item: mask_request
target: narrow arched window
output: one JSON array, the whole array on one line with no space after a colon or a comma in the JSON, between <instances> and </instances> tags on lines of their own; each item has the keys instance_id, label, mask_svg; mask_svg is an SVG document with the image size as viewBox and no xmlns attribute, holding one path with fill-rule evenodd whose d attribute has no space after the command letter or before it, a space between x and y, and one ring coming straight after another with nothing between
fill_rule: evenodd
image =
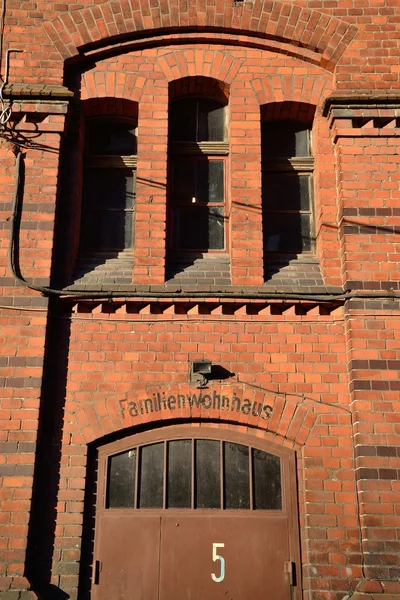
<instances>
[{"instance_id":1,"label":"narrow arched window","mask_svg":"<svg viewBox=\"0 0 400 600\"><path fill-rule=\"evenodd\" d=\"M93 255L100 253L113 254L133 247L133 220L137 155L136 123L128 121L108 118L88 120L86 127L86 139L83 184L81 235L80 240L81 252Z\"/></svg>"},{"instance_id":2,"label":"narrow arched window","mask_svg":"<svg viewBox=\"0 0 400 600\"><path fill-rule=\"evenodd\" d=\"M305 253L310 253L314 251L314 234L312 197L314 160L312 154L311 128L309 124L297 121L283 120L276 121L266 121L262 123L262 191L264 246L264 255L268 257L269 253L276 253L294 255Z\"/></svg>"},{"instance_id":3,"label":"narrow arched window","mask_svg":"<svg viewBox=\"0 0 400 600\"><path fill-rule=\"evenodd\" d=\"M169 168L170 174L169 197L171 236L171 247L178 251L213 251L224 250L226 245L225 214L226 184L225 180L228 151L226 120L226 105L219 100L202 97L186 97L171 100L169 110Z\"/></svg>"}]
</instances>

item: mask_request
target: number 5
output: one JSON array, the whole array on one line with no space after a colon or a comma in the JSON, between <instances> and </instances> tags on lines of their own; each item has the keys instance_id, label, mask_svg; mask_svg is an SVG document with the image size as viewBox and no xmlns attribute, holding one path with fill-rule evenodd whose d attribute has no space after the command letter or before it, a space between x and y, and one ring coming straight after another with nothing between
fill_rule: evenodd
<instances>
[{"instance_id":1,"label":"number 5","mask_svg":"<svg viewBox=\"0 0 400 600\"><path fill-rule=\"evenodd\" d=\"M225 576L225 560L222 556L217 554L218 547L219 548L224 548L225 544L223 543L213 543L213 547L212 558L215 563L218 559L220 562L220 575L218 578L213 572L211 575L213 581L218 583L223 581L223 580Z\"/></svg>"}]
</instances>

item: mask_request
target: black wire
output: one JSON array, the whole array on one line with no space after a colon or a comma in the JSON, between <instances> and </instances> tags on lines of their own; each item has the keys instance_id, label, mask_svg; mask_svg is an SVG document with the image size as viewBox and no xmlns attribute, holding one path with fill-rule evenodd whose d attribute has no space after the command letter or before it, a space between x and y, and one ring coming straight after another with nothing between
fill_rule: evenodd
<instances>
[{"instance_id":1,"label":"black wire","mask_svg":"<svg viewBox=\"0 0 400 600\"><path fill-rule=\"evenodd\" d=\"M215 290L209 292L180 290L176 291L135 291L131 289L125 289L100 291L94 290L77 291L65 289L59 289L31 284L26 281L17 265L17 250L15 242L18 235L18 215L22 213L23 188L21 177L23 156L20 147L16 147L16 167L11 222L11 230L9 244L9 264L13 277L23 286L46 296L66 296L90 299L108 299L126 297L141 298L139 297L172 298L187 296L192 297L233 298L242 299L240 293ZM263 292L251 292L245 291L246 299L258 299L305 300L330 303L335 302L343 303L351 298L368 299L396 299L400 297L392 291L385 293L363 293L350 291L337 294L324 294L284 293L267 291Z\"/></svg>"}]
</instances>

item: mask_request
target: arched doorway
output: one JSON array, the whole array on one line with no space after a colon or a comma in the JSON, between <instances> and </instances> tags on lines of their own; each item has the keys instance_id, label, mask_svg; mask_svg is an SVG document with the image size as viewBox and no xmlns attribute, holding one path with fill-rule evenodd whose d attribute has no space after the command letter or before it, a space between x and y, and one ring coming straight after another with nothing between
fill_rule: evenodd
<instances>
[{"instance_id":1,"label":"arched doorway","mask_svg":"<svg viewBox=\"0 0 400 600\"><path fill-rule=\"evenodd\" d=\"M289 600L300 597L298 531L296 501L294 453L249 435L243 435L229 429L172 426L121 440L103 447L99 452L99 486L97 500L93 589L93 600L266 600Z\"/></svg>"}]
</instances>

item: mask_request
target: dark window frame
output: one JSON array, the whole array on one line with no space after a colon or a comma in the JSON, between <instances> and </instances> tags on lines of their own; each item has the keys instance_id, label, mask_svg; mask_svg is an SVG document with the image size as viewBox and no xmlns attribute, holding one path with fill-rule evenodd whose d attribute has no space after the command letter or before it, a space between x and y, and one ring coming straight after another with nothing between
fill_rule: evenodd
<instances>
[{"instance_id":1,"label":"dark window frame","mask_svg":"<svg viewBox=\"0 0 400 600\"><path fill-rule=\"evenodd\" d=\"M168 230L169 248L174 252L179 253L183 252L191 254L200 253L226 253L229 246L227 221L228 205L228 178L229 154L228 127L227 123L228 115L228 102L224 103L219 100L200 95L188 95L170 100L169 107L169 119L171 119L172 111L171 107L173 103L197 100L197 102L212 100L223 109L223 123L224 139L216 141L186 141L172 140L169 133L168 148L168 168L169 174L168 197L169 219ZM174 201L174 166L176 161L183 157L194 162L203 161L223 161L223 202L218 202L211 201L195 203ZM194 210L201 209L221 209L224 226L223 237L224 242L222 248L199 247L193 248L185 248L179 244L179 232L177 221L180 208L189 208ZM199 108L196 104L196 120L198 117Z\"/></svg>"},{"instance_id":2,"label":"dark window frame","mask_svg":"<svg viewBox=\"0 0 400 600\"><path fill-rule=\"evenodd\" d=\"M105 480L102 486L102 496L101 505L106 512L125 511L162 511L167 510L194 511L199 514L210 513L244 513L251 514L265 512L269 514L284 514L287 510L287 503L284 480L288 466L285 459L285 455L274 449L261 447L250 440L232 438L228 436L220 435L205 435L200 432L196 434L186 431L187 435L183 435L163 437L148 440L147 436L142 440L142 436L135 436L137 443L127 445L127 440L123 443L117 443L115 450L105 454L102 460ZM203 507L197 505L196 487L196 473L195 466L197 450L197 442L210 441L219 444L219 487L220 505L213 507ZM190 505L183 507L168 506L168 461L169 443L190 441L191 449L191 496ZM162 504L151 506L141 506L140 493L141 459L142 449L162 445L163 464L161 468L163 475ZM248 451L246 461L248 465L247 483L248 489L248 502L240 506L230 506L226 496L227 489L225 485L225 462L224 457L228 445L244 448ZM279 461L279 493L278 506L257 506L255 479L255 460L254 456L257 451L265 454ZM110 487L110 475L113 459L129 452L135 455L134 489L131 506L110 505L111 492ZM235 474L231 472L230 477Z\"/></svg>"},{"instance_id":3,"label":"dark window frame","mask_svg":"<svg viewBox=\"0 0 400 600\"><path fill-rule=\"evenodd\" d=\"M264 191L262 191L263 217L263 222L269 215L281 218L280 228L284 229L285 225L285 215L300 216L305 215L308 219L310 249L279 249L275 250L268 247L266 243L266 237L264 233L264 255L274 254L281 255L313 256L316 250L315 229L314 200L314 178L315 162L313 154L312 125L295 120L287 120L283 122L303 125L307 132L309 153L305 156L265 156L264 147L268 142L264 138L265 135L264 130L270 122L277 126L280 121L261 121L261 126L262 144L261 148L262 172L262 177L278 175L286 177L305 177L308 179L309 195L309 210L297 209L268 208L268 195L264 196Z\"/></svg>"},{"instance_id":4,"label":"dark window frame","mask_svg":"<svg viewBox=\"0 0 400 600\"><path fill-rule=\"evenodd\" d=\"M93 255L117 253L127 250L132 250L134 245L134 216L135 210L136 188L137 154L137 119L131 119L122 117L106 116L97 116L86 119L85 126L85 141L83 167L83 182L81 216L80 247L80 254L86 254ZM132 207L116 208L108 207L96 208L90 205L89 198L85 198L84 188L88 173L93 170L125 171L131 173L133 178L132 187ZM119 247L113 247L105 246L99 243L89 247L86 243L87 234L84 225L84 221L87 214L98 212L110 213L115 212L124 212L130 219L130 226L132 233L130 243L125 243ZM97 121L100 127L102 123L110 124L115 123L122 123L130 127L135 130L136 144L136 154L99 154L90 152L90 127Z\"/></svg>"}]
</instances>

